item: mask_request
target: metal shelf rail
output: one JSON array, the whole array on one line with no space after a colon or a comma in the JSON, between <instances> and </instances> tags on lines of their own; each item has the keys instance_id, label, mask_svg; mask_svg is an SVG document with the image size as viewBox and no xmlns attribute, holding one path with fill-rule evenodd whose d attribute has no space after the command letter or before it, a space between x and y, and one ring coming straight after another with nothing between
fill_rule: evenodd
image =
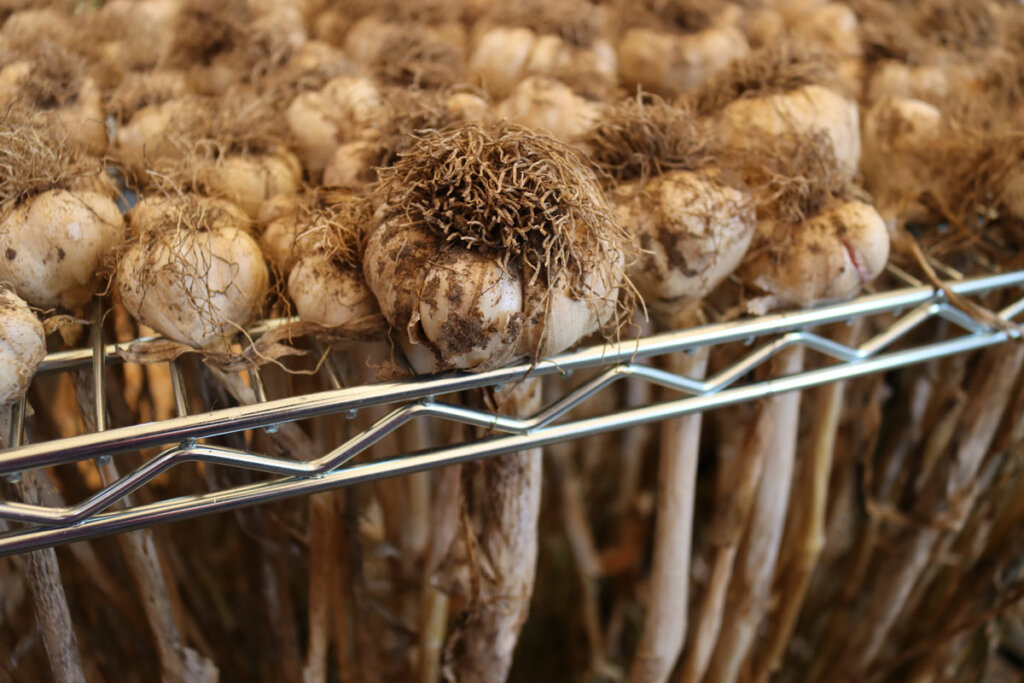
<instances>
[{"instance_id":1,"label":"metal shelf rail","mask_svg":"<svg viewBox=\"0 0 1024 683\"><path fill-rule=\"evenodd\" d=\"M11 448L0 452L0 476L16 477L24 470L93 459L103 462L125 453L155 448L165 449L133 471L117 478L87 499L62 508L0 500L0 523L7 519L9 530L0 536L0 556L276 500L557 443L888 370L993 346L1020 337L1015 327L983 324L950 304L946 294L893 267L889 269L908 286L810 310L774 314L575 350L535 364L525 363L477 374L456 372L345 388L327 363L332 390L266 401L258 372L252 376L257 403L189 416L178 366L171 363L178 418L106 430L104 365L120 361L117 344L103 344L100 325L95 325L90 348L53 353L43 361L40 374L92 367L96 393L95 432L51 441L24 444L25 402L13 407ZM316 460L301 461L201 443L202 439L255 429L272 430L283 423L331 415L353 416L361 409L381 405L395 406L387 415ZM555 374L567 375L584 368L601 370L528 419L513 418L440 401L447 394ZM188 462L242 468L278 476L245 485L132 506L129 495L163 472ZM444 419L489 430L490 437L372 462L354 462L369 446L413 419ZM679 399L566 422L558 421L576 406L613 383L630 376L682 393ZM754 348L756 339L763 342L734 364L702 382L666 372L642 362L655 356L741 341ZM1009 322L1024 312L1024 270L973 278L953 278L946 284L949 291L965 298L1004 288L1022 296L997 314ZM785 348L800 344L839 362L783 377L749 382L750 372ZM813 329L875 315L893 318L880 333L856 347L835 343ZM910 331L936 316L950 322L959 334L919 344L906 339ZM276 324L272 320L251 331L255 336Z\"/></svg>"}]
</instances>

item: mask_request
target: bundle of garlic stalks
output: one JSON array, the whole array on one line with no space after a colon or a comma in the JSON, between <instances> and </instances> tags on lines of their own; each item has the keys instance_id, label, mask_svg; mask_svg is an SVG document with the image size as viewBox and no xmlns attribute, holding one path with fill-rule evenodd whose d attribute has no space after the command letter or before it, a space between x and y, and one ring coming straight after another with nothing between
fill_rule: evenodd
<instances>
[{"instance_id":1,"label":"bundle of garlic stalks","mask_svg":"<svg viewBox=\"0 0 1024 683\"><path fill-rule=\"evenodd\" d=\"M926 281L1024 268L1024 8L1014 0L747 0L730 4L699 0L380 0L113 0L21 2L0 6L0 392L3 439L38 441L437 370L476 372L550 357L570 348L834 302L899 284L883 271L890 261ZM7 680L498 681L502 680L899 681L1022 680L1022 429L1024 349L1011 345L556 446L0 560L0 678ZM212 444L303 460L323 455L386 414L382 407L209 439ZM76 504L153 456L149 452L28 472L2 486L3 501ZM444 397L446 401L526 419L585 379L583 372ZM132 505L263 481L252 471L182 464L131 495ZM106 369L106 396L88 370L32 377L48 350L153 337ZM374 460L488 436L487 432L449 423L411 422L359 457ZM663 368L694 378L713 377L752 351L740 343L662 358ZM604 414L676 397L631 379L602 391L573 414ZM754 373L761 380L827 365L827 359L791 346ZM892 322L874 319L823 331L837 341L856 346ZM991 325L1010 295L995 293L955 306ZM299 318L254 340L245 331L264 317ZM956 334L942 322L916 328L911 342ZM25 400L25 434L12 434L7 418Z\"/></svg>"}]
</instances>

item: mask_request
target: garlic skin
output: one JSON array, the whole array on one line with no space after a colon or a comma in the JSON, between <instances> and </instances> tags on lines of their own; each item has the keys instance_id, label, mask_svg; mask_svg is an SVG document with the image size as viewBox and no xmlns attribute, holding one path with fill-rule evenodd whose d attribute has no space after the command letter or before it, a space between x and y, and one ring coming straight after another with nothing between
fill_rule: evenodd
<instances>
[{"instance_id":1,"label":"garlic skin","mask_svg":"<svg viewBox=\"0 0 1024 683\"><path fill-rule=\"evenodd\" d=\"M750 138L769 139L773 137L795 134L806 134L816 130L824 131L831 142L838 168L848 181L852 180L858 171L861 149L859 114L856 103L828 88L816 85L808 85L789 92L735 100L724 108L715 124L724 144L740 153L749 147Z\"/></svg>"},{"instance_id":2,"label":"garlic skin","mask_svg":"<svg viewBox=\"0 0 1024 683\"><path fill-rule=\"evenodd\" d=\"M269 286L269 272L256 242L241 225L235 225L232 215L221 215L202 230L165 223L155 227L141 226L139 239L135 240L123 254L116 271L117 285L123 304L134 317L172 340L197 348L209 348L226 344L226 339L256 319ZM132 215L133 222L137 222L138 216Z\"/></svg>"},{"instance_id":3,"label":"garlic skin","mask_svg":"<svg viewBox=\"0 0 1024 683\"><path fill-rule=\"evenodd\" d=\"M146 106L138 110L127 123L119 129L116 138L116 147L119 159L135 173L165 163L174 163L184 159L189 151L183 141L174 134L175 130L188 130L189 122L198 120L203 114L195 100L189 99L174 99L163 103Z\"/></svg>"},{"instance_id":4,"label":"garlic skin","mask_svg":"<svg viewBox=\"0 0 1024 683\"><path fill-rule=\"evenodd\" d=\"M4 48L10 41L19 41L23 44L44 40L48 40L64 44L68 44L70 37L75 35L75 28L72 24L71 20L65 13L54 7L30 8L15 11L7 17L0 28L0 49Z\"/></svg>"},{"instance_id":5,"label":"garlic skin","mask_svg":"<svg viewBox=\"0 0 1024 683\"><path fill-rule=\"evenodd\" d=\"M614 196L617 223L631 227L641 255L629 268L628 274L649 308L657 314L669 314L685 307L688 302L703 298L737 269L747 251L755 232L756 222L754 202L747 192L722 183L710 172L672 171L650 180L641 189L636 182L619 187Z\"/></svg>"},{"instance_id":6,"label":"garlic skin","mask_svg":"<svg viewBox=\"0 0 1024 683\"><path fill-rule=\"evenodd\" d=\"M583 134L599 120L602 108L600 104L577 95L566 85L554 79L533 75L520 82L513 90L509 97L496 107L497 118L514 122L529 128L546 133L557 139L568 142Z\"/></svg>"},{"instance_id":7,"label":"garlic skin","mask_svg":"<svg viewBox=\"0 0 1024 683\"><path fill-rule=\"evenodd\" d=\"M1002 194L1002 201L1005 209L1010 215L1019 220L1024 220L1024 169L1018 167L1018 169L1010 174L1006 180Z\"/></svg>"},{"instance_id":8,"label":"garlic skin","mask_svg":"<svg viewBox=\"0 0 1024 683\"><path fill-rule=\"evenodd\" d=\"M64 133L64 139L71 146L92 155L102 155L108 144L105 124L102 95L94 79L85 77L80 85L74 100L51 109L42 109L46 116L51 117L52 125ZM17 59L0 68L0 108L8 108L24 100L24 88L32 80L34 67L31 61Z\"/></svg>"},{"instance_id":9,"label":"garlic skin","mask_svg":"<svg viewBox=\"0 0 1024 683\"><path fill-rule=\"evenodd\" d=\"M889 234L885 222L873 206L857 201L834 200L816 216L799 225L787 224L768 219L758 222L758 235L750 257L741 267L740 274L744 281L767 293L768 297L752 308L752 312L762 313L773 304L804 306L851 297L881 273L887 262L889 251Z\"/></svg>"},{"instance_id":10,"label":"garlic skin","mask_svg":"<svg viewBox=\"0 0 1024 683\"><path fill-rule=\"evenodd\" d=\"M933 103L941 104L956 92L979 92L982 87L978 70L973 65L956 62L912 65L890 60L881 63L870 76L866 88L866 99L870 104L887 96L894 96L918 99Z\"/></svg>"},{"instance_id":11,"label":"garlic skin","mask_svg":"<svg viewBox=\"0 0 1024 683\"><path fill-rule=\"evenodd\" d=\"M745 35L734 26L724 24L711 26L696 33L684 34L672 34L645 28L634 28L627 30L617 46L619 79L631 87L638 85L644 89L670 98L692 90L702 85L715 73L734 60L747 55L749 48Z\"/></svg>"},{"instance_id":12,"label":"garlic skin","mask_svg":"<svg viewBox=\"0 0 1024 683\"><path fill-rule=\"evenodd\" d=\"M18 60L9 63L0 68L0 106L9 106L20 97L24 84L31 78L32 70L32 62L24 60Z\"/></svg>"},{"instance_id":13,"label":"garlic skin","mask_svg":"<svg viewBox=\"0 0 1024 683\"><path fill-rule=\"evenodd\" d=\"M190 203L195 203L204 213L204 228L213 230L225 227L248 228L250 220L248 216L240 207L229 201L217 198L182 196L167 197L156 195L142 197L129 213L130 237L138 238L146 231L162 225L178 226L180 216Z\"/></svg>"},{"instance_id":14,"label":"garlic skin","mask_svg":"<svg viewBox=\"0 0 1024 683\"><path fill-rule=\"evenodd\" d=\"M288 194L280 194L270 198L262 204L258 213L256 221L258 226L265 228L273 221L290 215L295 216L301 204L301 198L299 194L290 193Z\"/></svg>"},{"instance_id":15,"label":"garlic skin","mask_svg":"<svg viewBox=\"0 0 1024 683\"><path fill-rule=\"evenodd\" d=\"M521 328L522 286L519 277L504 269L497 258L468 251L442 252L426 266L422 294L418 303L419 323L426 341L435 353L439 369L446 368L484 370L502 366L511 360L515 353L515 340Z\"/></svg>"},{"instance_id":16,"label":"garlic skin","mask_svg":"<svg viewBox=\"0 0 1024 683\"><path fill-rule=\"evenodd\" d=\"M407 331L410 342L428 347L434 358L433 370L449 369L486 370L506 364L514 355L516 342L522 326L522 284L517 276L503 268L497 258L457 248L443 249L441 239L421 228L393 226L385 223L372 233L367 243L364 259L366 281L377 300L384 317L393 328Z\"/></svg>"},{"instance_id":17,"label":"garlic skin","mask_svg":"<svg viewBox=\"0 0 1024 683\"><path fill-rule=\"evenodd\" d=\"M97 11L98 18L109 25L123 29L112 37L117 46L116 53L121 63L131 69L149 69L167 59L174 43L175 32L174 27L182 4L180 0L107 0Z\"/></svg>"},{"instance_id":18,"label":"garlic skin","mask_svg":"<svg viewBox=\"0 0 1024 683\"><path fill-rule=\"evenodd\" d=\"M325 167L323 177L323 184L328 187L337 187L352 190L360 190L373 182L376 178L375 167L379 164L381 151L379 145L372 141L362 140L358 140L341 144L337 147L329 164Z\"/></svg>"},{"instance_id":19,"label":"garlic skin","mask_svg":"<svg viewBox=\"0 0 1024 683\"><path fill-rule=\"evenodd\" d=\"M271 203L265 204L261 212L261 220L265 220L265 228L259 239L259 243L265 257L272 268L283 277L288 275L299 261L313 254L323 240L324 234L317 226L299 219L299 197L291 194L291 206L287 207L282 204L276 207Z\"/></svg>"},{"instance_id":20,"label":"garlic skin","mask_svg":"<svg viewBox=\"0 0 1024 683\"><path fill-rule=\"evenodd\" d=\"M9 283L17 294L33 305L45 308L63 307L73 311L86 304L101 285L98 274L123 240L124 226L122 216L115 203L106 195L90 191L71 192L64 190L49 190L22 202L0 223L0 281Z\"/></svg>"},{"instance_id":21,"label":"garlic skin","mask_svg":"<svg viewBox=\"0 0 1024 683\"><path fill-rule=\"evenodd\" d=\"M853 9L844 3L832 2L818 8L794 22L791 28L792 35L802 41L820 46L823 50L841 57L850 57L861 58L862 48L859 32L859 22Z\"/></svg>"},{"instance_id":22,"label":"garlic skin","mask_svg":"<svg viewBox=\"0 0 1024 683\"><path fill-rule=\"evenodd\" d=\"M285 118L296 143L296 150L305 167L313 173L321 172L330 162L338 145L343 142L361 139L372 139L375 135L372 125L383 120L387 113L381 93L373 81L366 78L345 76L331 80L320 91L300 93L286 109Z\"/></svg>"},{"instance_id":23,"label":"garlic skin","mask_svg":"<svg viewBox=\"0 0 1024 683\"><path fill-rule=\"evenodd\" d=\"M760 48L771 44L782 39L786 30L785 20L780 13L769 7L758 7L743 13L741 20L741 24L751 48Z\"/></svg>"},{"instance_id":24,"label":"garlic skin","mask_svg":"<svg viewBox=\"0 0 1024 683\"><path fill-rule=\"evenodd\" d=\"M82 82L74 102L54 110L55 124L67 133L65 138L70 145L89 154L98 156L103 154L108 144L101 92L92 78L86 78Z\"/></svg>"},{"instance_id":25,"label":"garlic skin","mask_svg":"<svg viewBox=\"0 0 1024 683\"><path fill-rule=\"evenodd\" d=\"M584 277L582 285L586 298L573 296L568 279L559 275L553 284L536 283L530 288L523 306L523 326L515 348L515 355L539 358L551 357L571 347L587 336L596 332L613 322L618 309L617 298L620 284L617 280L616 270L622 266L622 259L621 255L612 263L605 262L594 264Z\"/></svg>"},{"instance_id":26,"label":"garlic skin","mask_svg":"<svg viewBox=\"0 0 1024 683\"><path fill-rule=\"evenodd\" d=\"M300 9L291 3L281 2L266 2L254 3L250 1L249 5L254 15L250 28L256 35L271 36L278 49L293 51L298 50L309 40L309 35L306 29L306 21Z\"/></svg>"},{"instance_id":27,"label":"garlic skin","mask_svg":"<svg viewBox=\"0 0 1024 683\"><path fill-rule=\"evenodd\" d=\"M889 96L879 100L865 114L863 122L863 150L861 166L866 188L872 193L883 216L888 219L894 218L915 203L919 193L927 186L932 174L931 165L926 162L941 134L943 116L939 109L923 101L906 98ZM924 210L919 208L914 215Z\"/></svg>"},{"instance_id":28,"label":"garlic skin","mask_svg":"<svg viewBox=\"0 0 1024 683\"><path fill-rule=\"evenodd\" d=\"M300 163L293 154L285 150L279 150L273 153L247 156L234 155L200 164L196 174L200 185L209 195L226 199L244 210L251 219L256 219L263 203L272 197L281 194L297 193L302 183L302 171Z\"/></svg>"},{"instance_id":29,"label":"garlic skin","mask_svg":"<svg viewBox=\"0 0 1024 683\"><path fill-rule=\"evenodd\" d=\"M306 255L297 261L288 278L288 294L295 306L297 314L303 321L312 322L328 328L340 327L350 329L357 325L376 324L380 311L376 300L367 285L361 270L340 263L324 252L318 251Z\"/></svg>"},{"instance_id":30,"label":"garlic skin","mask_svg":"<svg viewBox=\"0 0 1024 683\"><path fill-rule=\"evenodd\" d=\"M586 47L574 46L557 35L545 34L537 37L534 43L524 70L524 75L549 76L558 78L560 74L571 74L609 89L614 88L617 82L618 70L617 56L614 46L606 40L596 40Z\"/></svg>"},{"instance_id":31,"label":"garlic skin","mask_svg":"<svg viewBox=\"0 0 1024 683\"><path fill-rule=\"evenodd\" d=\"M469 73L473 81L479 83L492 95L499 98L508 95L516 84L522 79L537 37L532 30L525 28L494 28L483 34L469 60Z\"/></svg>"},{"instance_id":32,"label":"garlic skin","mask_svg":"<svg viewBox=\"0 0 1024 683\"><path fill-rule=\"evenodd\" d=\"M27 391L38 366L46 356L45 332L42 324L26 303L13 292L5 287L0 289L0 407L7 406L20 399Z\"/></svg>"},{"instance_id":33,"label":"garlic skin","mask_svg":"<svg viewBox=\"0 0 1024 683\"><path fill-rule=\"evenodd\" d=\"M449 96L445 104L446 112L453 120L482 122L488 120L491 114L491 107L485 99L472 93L457 92Z\"/></svg>"}]
</instances>

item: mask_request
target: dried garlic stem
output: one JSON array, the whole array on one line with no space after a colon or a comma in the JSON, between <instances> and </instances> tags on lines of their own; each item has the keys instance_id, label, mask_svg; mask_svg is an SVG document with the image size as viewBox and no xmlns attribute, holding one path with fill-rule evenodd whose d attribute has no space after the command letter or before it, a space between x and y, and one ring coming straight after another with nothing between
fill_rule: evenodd
<instances>
[{"instance_id":1,"label":"dried garlic stem","mask_svg":"<svg viewBox=\"0 0 1024 683\"><path fill-rule=\"evenodd\" d=\"M562 523L572 553L582 592L581 609L589 650L592 670L596 672L606 671L608 666L601 629L597 580L601 573L600 559L588 520L580 474L574 459L582 446L577 442L567 442L558 446L550 460L558 483ZM607 451L594 451L600 453Z\"/></svg>"},{"instance_id":2,"label":"dried garlic stem","mask_svg":"<svg viewBox=\"0 0 1024 683\"><path fill-rule=\"evenodd\" d=\"M324 493L311 496L309 502L310 547L309 638L303 674L304 681L325 681L327 674L327 661L331 630L330 589L334 580L336 529L336 517L333 493ZM282 451L296 458L314 458L317 452L310 437L295 423L284 423L270 437ZM241 405L254 405L257 401L254 390L243 382L237 374L223 372L211 366L208 370Z\"/></svg>"},{"instance_id":3,"label":"dried garlic stem","mask_svg":"<svg viewBox=\"0 0 1024 683\"><path fill-rule=\"evenodd\" d=\"M541 448L489 459L483 466L489 498L484 528L480 540L481 551L489 563L494 575L482 578L481 593L471 608L466 629L465 650L455 663L455 679L466 683L500 681L507 679L521 628L526 619L534 584L538 546L537 524L540 510L542 471ZM522 417L532 415L541 408L543 382L533 377L494 394L498 409Z\"/></svg>"},{"instance_id":4,"label":"dried garlic stem","mask_svg":"<svg viewBox=\"0 0 1024 683\"><path fill-rule=\"evenodd\" d=\"M695 413L661 423L657 506L653 562L646 615L640 642L630 677L633 683L666 681L671 673L684 643L686 635L695 496L702 414ZM707 371L708 349L703 347L690 356L675 353L667 358L670 371L701 380ZM692 321L679 321L678 329L691 325Z\"/></svg>"},{"instance_id":5,"label":"dried garlic stem","mask_svg":"<svg viewBox=\"0 0 1024 683\"><path fill-rule=\"evenodd\" d=\"M746 532L730 587L722 630L708 674L711 681L737 681L742 666L752 646L759 626L767 608L778 555L785 526L795 461L801 393L791 392L771 399L772 425L761 422L763 429L759 444L767 452L763 455L764 465L756 499L750 514ZM797 346L779 354L776 375L790 375L802 371L805 347Z\"/></svg>"},{"instance_id":6,"label":"dried garlic stem","mask_svg":"<svg viewBox=\"0 0 1024 683\"><path fill-rule=\"evenodd\" d=\"M27 577L33 597L33 607L53 677L59 683L85 683L86 679L61 578L55 551L50 548L28 553L24 556ZM33 505L39 505L42 498L38 472L26 471L18 483L4 485L5 497ZM10 431L0 424L0 433L5 435ZM3 447L7 445L7 439L3 438Z\"/></svg>"},{"instance_id":7,"label":"dried garlic stem","mask_svg":"<svg viewBox=\"0 0 1024 683\"><path fill-rule=\"evenodd\" d=\"M615 509L621 518L630 514L630 508L635 502L643 467L644 454L651 437L651 429L647 426L639 426L626 429L621 438L619 463L621 467L621 483L615 503ZM653 397L652 385L648 381L631 377L625 380L625 409L650 405Z\"/></svg>"},{"instance_id":8,"label":"dried garlic stem","mask_svg":"<svg viewBox=\"0 0 1024 683\"><path fill-rule=\"evenodd\" d=\"M726 600L738 550L759 495L760 485L766 459L777 450L776 428L788 402L794 401L792 396L783 395L761 401L755 406L753 420L746 430L741 447L733 459L721 463L715 518L711 527L713 550L712 569L706 592L699 608L694 637L685 659L680 680L686 682L701 681L709 669L726 613ZM773 375L791 362L798 366L802 363L802 353L794 349L775 358L769 365ZM744 556L751 559L750 552Z\"/></svg>"},{"instance_id":9,"label":"dried garlic stem","mask_svg":"<svg viewBox=\"0 0 1024 683\"><path fill-rule=\"evenodd\" d=\"M947 525L954 530L960 529L977 493L974 486L978 472L1013 393L1024 358L1024 346L997 346L983 352L967 391L972 398L951 446L951 451L920 496L914 511L916 517L939 521L945 515ZM848 644L833 670L856 679L874 662L917 582L931 560L935 546L944 533L938 526L907 529L896 538L883 559L876 575L883 579L871 591L869 601L848 640Z\"/></svg>"},{"instance_id":10,"label":"dried garlic stem","mask_svg":"<svg viewBox=\"0 0 1024 683\"><path fill-rule=\"evenodd\" d=\"M279 661L274 668L279 683L299 683L302 664L298 634L294 618L294 606L290 595L287 581L288 571L285 554L263 549L261 553L261 595L265 605L270 628L270 633L276 648L276 655ZM281 533L277 531L278 539L272 538L272 542L279 542Z\"/></svg>"},{"instance_id":11,"label":"dried garlic stem","mask_svg":"<svg viewBox=\"0 0 1024 683\"><path fill-rule=\"evenodd\" d=\"M407 504L406 519L402 529L401 544L403 560L411 568L422 559L430 538L431 518L430 472L419 472L403 478L408 499ZM409 453L422 451L432 447L434 440L431 433L429 421L420 419L406 426L401 433L402 452Z\"/></svg>"},{"instance_id":12,"label":"dried garlic stem","mask_svg":"<svg viewBox=\"0 0 1024 683\"><path fill-rule=\"evenodd\" d=\"M327 664L331 630L331 606L329 598L332 582L336 580L333 569L335 562L333 543L335 536L336 516L333 491L311 496L309 502L310 569L309 584L309 637L303 674L304 683L322 683L327 680Z\"/></svg>"},{"instance_id":13,"label":"dried garlic stem","mask_svg":"<svg viewBox=\"0 0 1024 683\"><path fill-rule=\"evenodd\" d=\"M430 517L434 522L426 552L421 608L419 680L423 683L436 683L441 680L441 661L447 630L449 607L449 596L434 584L434 576L450 548L459 528L460 520L461 482L462 467L457 465L442 469L439 473ZM463 431L459 426L452 430L451 442L456 443L462 440Z\"/></svg>"},{"instance_id":14,"label":"dried garlic stem","mask_svg":"<svg viewBox=\"0 0 1024 683\"><path fill-rule=\"evenodd\" d=\"M792 510L791 517L795 524L792 552L789 566L781 568L781 595L776 622L770 631L769 640L755 660L753 682L763 683L780 665L791 635L795 627L818 558L824 546L827 505L835 442L844 404L845 382L836 382L821 389L815 404L816 408L811 435L811 451L807 457L803 480L807 487L799 486L791 499ZM854 326L840 326L834 340L849 345L856 339L860 322Z\"/></svg>"},{"instance_id":15,"label":"dried garlic stem","mask_svg":"<svg viewBox=\"0 0 1024 683\"><path fill-rule=\"evenodd\" d=\"M117 535L117 540L139 593L147 620L156 642L162 677L168 680L193 681L219 680L219 673L214 663L193 652L188 652L182 640L180 629L175 617L169 592L168 584L151 528ZM74 383L75 395L84 424L89 431L97 431L95 384L91 373L80 372L75 374ZM110 486L121 478L114 461L96 461L96 467L103 485ZM115 507L132 506L131 497L127 496Z\"/></svg>"},{"instance_id":16,"label":"dried garlic stem","mask_svg":"<svg viewBox=\"0 0 1024 683\"><path fill-rule=\"evenodd\" d=\"M336 667L338 680L347 681L355 679L357 667L353 651L353 626L349 608L348 589L351 579L351 572L344 519L347 493L343 488L334 492L335 513L339 518L336 528L335 554L334 558L336 577L332 584L329 597L331 606Z\"/></svg>"}]
</instances>

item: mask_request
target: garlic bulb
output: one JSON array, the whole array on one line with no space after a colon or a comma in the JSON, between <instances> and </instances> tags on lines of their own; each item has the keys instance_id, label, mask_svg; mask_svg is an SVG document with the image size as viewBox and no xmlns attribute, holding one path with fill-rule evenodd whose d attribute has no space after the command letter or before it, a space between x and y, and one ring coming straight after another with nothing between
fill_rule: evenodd
<instances>
[{"instance_id":1,"label":"garlic bulb","mask_svg":"<svg viewBox=\"0 0 1024 683\"><path fill-rule=\"evenodd\" d=\"M918 200L918 196L927 186L932 174L932 164L926 163L940 138L943 118L939 109L925 102L901 97L885 97L874 104L865 115L863 123L863 152L861 165L866 187L872 193L883 216L891 220Z\"/></svg>"},{"instance_id":2,"label":"garlic bulb","mask_svg":"<svg viewBox=\"0 0 1024 683\"><path fill-rule=\"evenodd\" d=\"M122 255L116 273L118 290L125 307L134 317L175 341L197 348L224 347L228 338L256 319L269 285L269 273L257 243L238 219L238 213L221 210L217 204L193 196L159 203L140 214L130 215L134 225L141 219L160 218L158 223L145 223L134 227L137 236Z\"/></svg>"},{"instance_id":3,"label":"garlic bulb","mask_svg":"<svg viewBox=\"0 0 1024 683\"><path fill-rule=\"evenodd\" d=\"M45 332L42 324L24 301L7 288L0 288L0 407L5 407L25 396L36 370L46 356Z\"/></svg>"},{"instance_id":4,"label":"garlic bulb","mask_svg":"<svg viewBox=\"0 0 1024 683\"><path fill-rule=\"evenodd\" d=\"M817 130L823 131L829 140L838 168L847 179L852 180L858 171L861 149L859 114L856 103L828 88L817 85L806 85L795 90L755 97L737 99L725 107L716 123L724 144L734 149L739 156L749 145L750 138L761 139L791 135L802 135Z\"/></svg>"},{"instance_id":5,"label":"garlic bulb","mask_svg":"<svg viewBox=\"0 0 1024 683\"><path fill-rule=\"evenodd\" d=\"M227 199L245 211L251 219L256 219L263 202L276 195L298 192L303 177L299 160L287 150L279 150L272 153L255 155L233 155L200 163L196 175L200 186L211 196Z\"/></svg>"},{"instance_id":6,"label":"garlic bulb","mask_svg":"<svg viewBox=\"0 0 1024 683\"><path fill-rule=\"evenodd\" d=\"M805 306L824 301L847 298L857 293L861 287L876 278L884 268L889 254L889 234L883 219L873 207L860 201L835 199L817 215L799 224L769 218L759 222L754 246L740 271L743 280L769 295L758 303L765 308L754 307L752 312L759 313L774 305L792 305Z\"/></svg>"},{"instance_id":7,"label":"garlic bulb","mask_svg":"<svg viewBox=\"0 0 1024 683\"><path fill-rule=\"evenodd\" d=\"M135 172L181 161L191 152L187 131L195 130L208 113L195 98L182 98L143 107L134 114L128 123L119 128L116 138L116 148L119 157L124 164Z\"/></svg>"},{"instance_id":8,"label":"garlic bulb","mask_svg":"<svg viewBox=\"0 0 1024 683\"><path fill-rule=\"evenodd\" d=\"M367 286L361 269L347 265L323 251L316 251L299 259L288 277L288 294L295 306L297 315L304 321L312 322L328 328L346 328L350 330L357 325L377 326L379 310L376 300Z\"/></svg>"},{"instance_id":9,"label":"garlic bulb","mask_svg":"<svg viewBox=\"0 0 1024 683\"><path fill-rule=\"evenodd\" d=\"M545 132L560 140L571 141L593 125L600 116L601 105L575 94L567 85L546 77L532 76L520 82L513 90L509 97L497 106L496 111L498 118L514 122L537 131Z\"/></svg>"},{"instance_id":10,"label":"garlic bulb","mask_svg":"<svg viewBox=\"0 0 1024 683\"><path fill-rule=\"evenodd\" d=\"M753 201L745 191L722 183L713 172L672 171L663 174L640 186L635 182L621 185L614 194L617 221L622 225L630 226L638 243L640 257L628 270L629 276L651 310L659 314L667 314L684 308L688 302L700 300L712 291L737 268L747 251L755 231L756 222Z\"/></svg>"},{"instance_id":11,"label":"garlic bulb","mask_svg":"<svg viewBox=\"0 0 1024 683\"><path fill-rule=\"evenodd\" d=\"M484 34L470 57L469 70L471 76L493 95L499 97L506 96L525 74L527 64L537 38L534 32L526 28L494 28Z\"/></svg>"},{"instance_id":12,"label":"garlic bulb","mask_svg":"<svg viewBox=\"0 0 1024 683\"><path fill-rule=\"evenodd\" d=\"M61 306L72 311L87 303L100 287L99 273L123 240L123 220L117 206L107 195L92 191L49 190L19 203L0 223L0 280L11 284L17 294L33 305L47 308Z\"/></svg>"},{"instance_id":13,"label":"garlic bulb","mask_svg":"<svg viewBox=\"0 0 1024 683\"><path fill-rule=\"evenodd\" d=\"M296 143L296 149L306 168L313 172L321 172L329 163L339 143L361 139L368 139L374 136L372 125L385 117L384 105L380 91L371 79L345 76L330 81L319 91L301 93L294 99L285 112L287 123Z\"/></svg>"},{"instance_id":14,"label":"garlic bulb","mask_svg":"<svg viewBox=\"0 0 1024 683\"><path fill-rule=\"evenodd\" d=\"M749 48L745 37L736 27L727 24L711 26L696 33L676 34L644 28L632 28L625 33L618 45L618 66L620 79L630 86L639 85L645 90L668 96L673 96L693 90L707 81L711 76L734 60L744 56Z\"/></svg>"},{"instance_id":15,"label":"garlic bulb","mask_svg":"<svg viewBox=\"0 0 1024 683\"><path fill-rule=\"evenodd\" d=\"M363 263L365 277L388 323L400 332L399 340L428 350L431 370L456 368L479 371L499 366L519 355L541 356L560 352L591 331L606 330L616 322L618 290L624 280L625 236L612 224L610 211L595 178L569 149L550 138L510 124L487 126L465 124L425 135L392 166L382 171L377 224L370 232Z\"/></svg>"}]
</instances>

